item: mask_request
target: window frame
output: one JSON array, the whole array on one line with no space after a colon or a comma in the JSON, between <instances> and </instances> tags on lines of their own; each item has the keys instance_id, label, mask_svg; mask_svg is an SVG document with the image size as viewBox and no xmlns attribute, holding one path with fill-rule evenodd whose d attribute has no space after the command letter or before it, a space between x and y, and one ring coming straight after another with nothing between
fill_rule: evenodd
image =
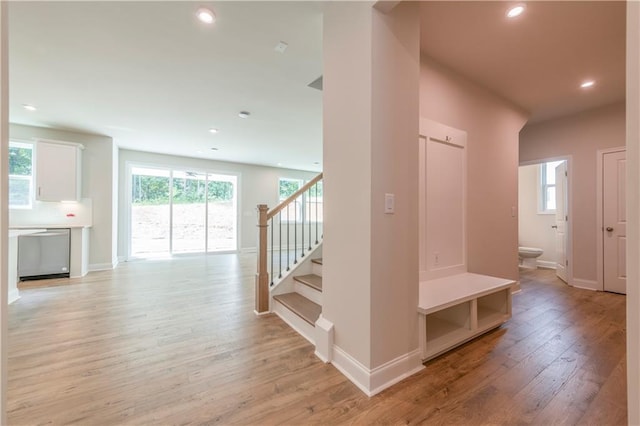
<instances>
[{"instance_id":1,"label":"window frame","mask_svg":"<svg viewBox=\"0 0 640 426\"><path fill-rule=\"evenodd\" d=\"M539 164L538 171L538 183L537 187L538 193L538 214L546 214L553 215L556 213L556 209L548 208L548 190L551 188L556 188L557 184L556 182L552 183L547 183L547 174L549 166L552 165L554 169L565 160L556 160L554 161L548 161Z\"/></svg>"},{"instance_id":2,"label":"window frame","mask_svg":"<svg viewBox=\"0 0 640 426\"><path fill-rule=\"evenodd\" d=\"M311 220L311 205L316 202L316 197L323 210L323 199L324 189L318 197L313 196L313 192L310 193L306 191L302 195L302 200L294 202L296 207L295 213L296 217L295 223L323 223L323 215L318 215L322 217L322 220ZM279 177L278 182L278 205L287 199L280 196L280 186L282 181L296 181L299 185L297 191L310 181L303 178L299 178ZM293 219L289 219L288 208L282 210L281 221L283 223L295 222ZM319 183L323 186L322 182Z\"/></svg>"},{"instance_id":3,"label":"window frame","mask_svg":"<svg viewBox=\"0 0 640 426\"><path fill-rule=\"evenodd\" d=\"M8 208L11 210L29 210L33 209L34 201L34 188L35 166L35 147L34 143L13 140L9 140L9 149L14 148L28 149L31 150L31 175L16 175L8 174L8 184L10 189L11 180L21 180L29 182L28 195L28 204L24 205L15 205L10 203L10 197L9 199Z\"/></svg>"}]
</instances>

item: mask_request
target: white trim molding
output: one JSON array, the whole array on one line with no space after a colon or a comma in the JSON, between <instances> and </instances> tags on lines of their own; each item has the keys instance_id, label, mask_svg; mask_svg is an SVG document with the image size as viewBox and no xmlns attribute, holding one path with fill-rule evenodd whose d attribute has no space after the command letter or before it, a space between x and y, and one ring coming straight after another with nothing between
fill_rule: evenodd
<instances>
[{"instance_id":1,"label":"white trim molding","mask_svg":"<svg viewBox=\"0 0 640 426\"><path fill-rule=\"evenodd\" d=\"M116 261L117 262L108 263L104 263L90 264L88 267L88 271L91 272L108 270L112 270L113 269L117 266L118 262Z\"/></svg>"},{"instance_id":2,"label":"white trim molding","mask_svg":"<svg viewBox=\"0 0 640 426\"><path fill-rule=\"evenodd\" d=\"M556 267L557 263L552 261L536 260L537 267L541 268L552 269L556 269Z\"/></svg>"},{"instance_id":3,"label":"white trim molding","mask_svg":"<svg viewBox=\"0 0 640 426\"><path fill-rule=\"evenodd\" d=\"M334 344L333 349L333 359L331 363L344 375L369 397L376 395L389 387L414 374L425 368L421 361L421 353L419 348L372 369L367 368L338 346Z\"/></svg>"},{"instance_id":4,"label":"white trim molding","mask_svg":"<svg viewBox=\"0 0 640 426\"><path fill-rule=\"evenodd\" d=\"M573 287L595 291L602 290L599 288L599 284L598 281L581 279L579 278L574 278L572 284Z\"/></svg>"}]
</instances>

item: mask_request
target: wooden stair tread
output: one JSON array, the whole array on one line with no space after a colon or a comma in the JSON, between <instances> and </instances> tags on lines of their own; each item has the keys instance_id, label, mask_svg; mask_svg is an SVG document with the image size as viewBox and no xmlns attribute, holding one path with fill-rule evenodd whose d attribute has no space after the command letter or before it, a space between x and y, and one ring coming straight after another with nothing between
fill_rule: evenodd
<instances>
[{"instance_id":1,"label":"wooden stair tread","mask_svg":"<svg viewBox=\"0 0 640 426\"><path fill-rule=\"evenodd\" d=\"M319 258L315 259L311 259L312 263L317 263L315 264L323 265L323 260L322 258Z\"/></svg>"},{"instance_id":2,"label":"wooden stair tread","mask_svg":"<svg viewBox=\"0 0 640 426\"><path fill-rule=\"evenodd\" d=\"M322 307L303 296L298 293L284 293L286 294L275 295L273 298L285 306L305 321L314 326L322 310Z\"/></svg>"},{"instance_id":3,"label":"wooden stair tread","mask_svg":"<svg viewBox=\"0 0 640 426\"><path fill-rule=\"evenodd\" d=\"M294 276L294 280L313 288L318 291L322 292L322 277L314 274L307 274L309 275Z\"/></svg>"}]
</instances>

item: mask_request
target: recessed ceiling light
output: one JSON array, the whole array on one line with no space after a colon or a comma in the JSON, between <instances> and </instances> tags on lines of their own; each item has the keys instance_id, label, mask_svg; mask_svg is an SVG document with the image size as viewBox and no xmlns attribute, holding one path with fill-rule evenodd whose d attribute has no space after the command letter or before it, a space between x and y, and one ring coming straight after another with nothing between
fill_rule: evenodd
<instances>
[{"instance_id":1,"label":"recessed ceiling light","mask_svg":"<svg viewBox=\"0 0 640 426\"><path fill-rule=\"evenodd\" d=\"M282 166L282 163L277 163L277 166Z\"/></svg>"},{"instance_id":2,"label":"recessed ceiling light","mask_svg":"<svg viewBox=\"0 0 640 426\"><path fill-rule=\"evenodd\" d=\"M203 154L203 151L201 150L197 150L196 153L199 154Z\"/></svg>"},{"instance_id":3,"label":"recessed ceiling light","mask_svg":"<svg viewBox=\"0 0 640 426\"><path fill-rule=\"evenodd\" d=\"M316 165L319 165L320 163L317 161L312 164Z\"/></svg>"},{"instance_id":4,"label":"recessed ceiling light","mask_svg":"<svg viewBox=\"0 0 640 426\"><path fill-rule=\"evenodd\" d=\"M29 111L35 111L38 109L34 106L29 104L23 104L23 108Z\"/></svg>"},{"instance_id":5,"label":"recessed ceiling light","mask_svg":"<svg viewBox=\"0 0 640 426\"><path fill-rule=\"evenodd\" d=\"M250 113L246 111L240 111L238 115L239 117L244 119L245 118L249 117L250 115Z\"/></svg>"},{"instance_id":6,"label":"recessed ceiling light","mask_svg":"<svg viewBox=\"0 0 640 426\"><path fill-rule=\"evenodd\" d=\"M285 42L281 41L275 46L274 50L280 53L284 53L286 50L288 46L289 45Z\"/></svg>"},{"instance_id":7,"label":"recessed ceiling light","mask_svg":"<svg viewBox=\"0 0 640 426\"><path fill-rule=\"evenodd\" d=\"M214 22L216 18L214 12L209 9L205 7L200 7L202 8L199 8L196 14L197 18L201 21L207 24L210 24Z\"/></svg>"},{"instance_id":8,"label":"recessed ceiling light","mask_svg":"<svg viewBox=\"0 0 640 426\"><path fill-rule=\"evenodd\" d=\"M220 131L216 128L210 128L209 131L210 133L215 134L219 132Z\"/></svg>"},{"instance_id":9,"label":"recessed ceiling light","mask_svg":"<svg viewBox=\"0 0 640 426\"><path fill-rule=\"evenodd\" d=\"M209 149L213 150L211 151L218 151L218 148L213 147Z\"/></svg>"},{"instance_id":10,"label":"recessed ceiling light","mask_svg":"<svg viewBox=\"0 0 640 426\"><path fill-rule=\"evenodd\" d=\"M589 88L595 85L595 81L593 80L586 80L588 81L584 81L580 86L582 88Z\"/></svg>"},{"instance_id":11,"label":"recessed ceiling light","mask_svg":"<svg viewBox=\"0 0 640 426\"><path fill-rule=\"evenodd\" d=\"M509 8L506 14L507 18L514 18L520 15L524 12L525 8L525 6L521 4Z\"/></svg>"}]
</instances>

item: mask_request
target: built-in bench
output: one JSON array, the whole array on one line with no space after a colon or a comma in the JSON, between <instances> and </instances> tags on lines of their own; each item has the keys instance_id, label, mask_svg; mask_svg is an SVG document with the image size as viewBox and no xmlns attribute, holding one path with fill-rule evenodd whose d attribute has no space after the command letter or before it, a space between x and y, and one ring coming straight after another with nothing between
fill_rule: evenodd
<instances>
[{"instance_id":1,"label":"built-in bench","mask_svg":"<svg viewBox=\"0 0 640 426\"><path fill-rule=\"evenodd\" d=\"M463 273L443 278L420 282L418 311L420 315L419 329L422 360L429 360L486 332L501 325L511 317L511 288L516 281L470 273Z\"/></svg>"}]
</instances>

